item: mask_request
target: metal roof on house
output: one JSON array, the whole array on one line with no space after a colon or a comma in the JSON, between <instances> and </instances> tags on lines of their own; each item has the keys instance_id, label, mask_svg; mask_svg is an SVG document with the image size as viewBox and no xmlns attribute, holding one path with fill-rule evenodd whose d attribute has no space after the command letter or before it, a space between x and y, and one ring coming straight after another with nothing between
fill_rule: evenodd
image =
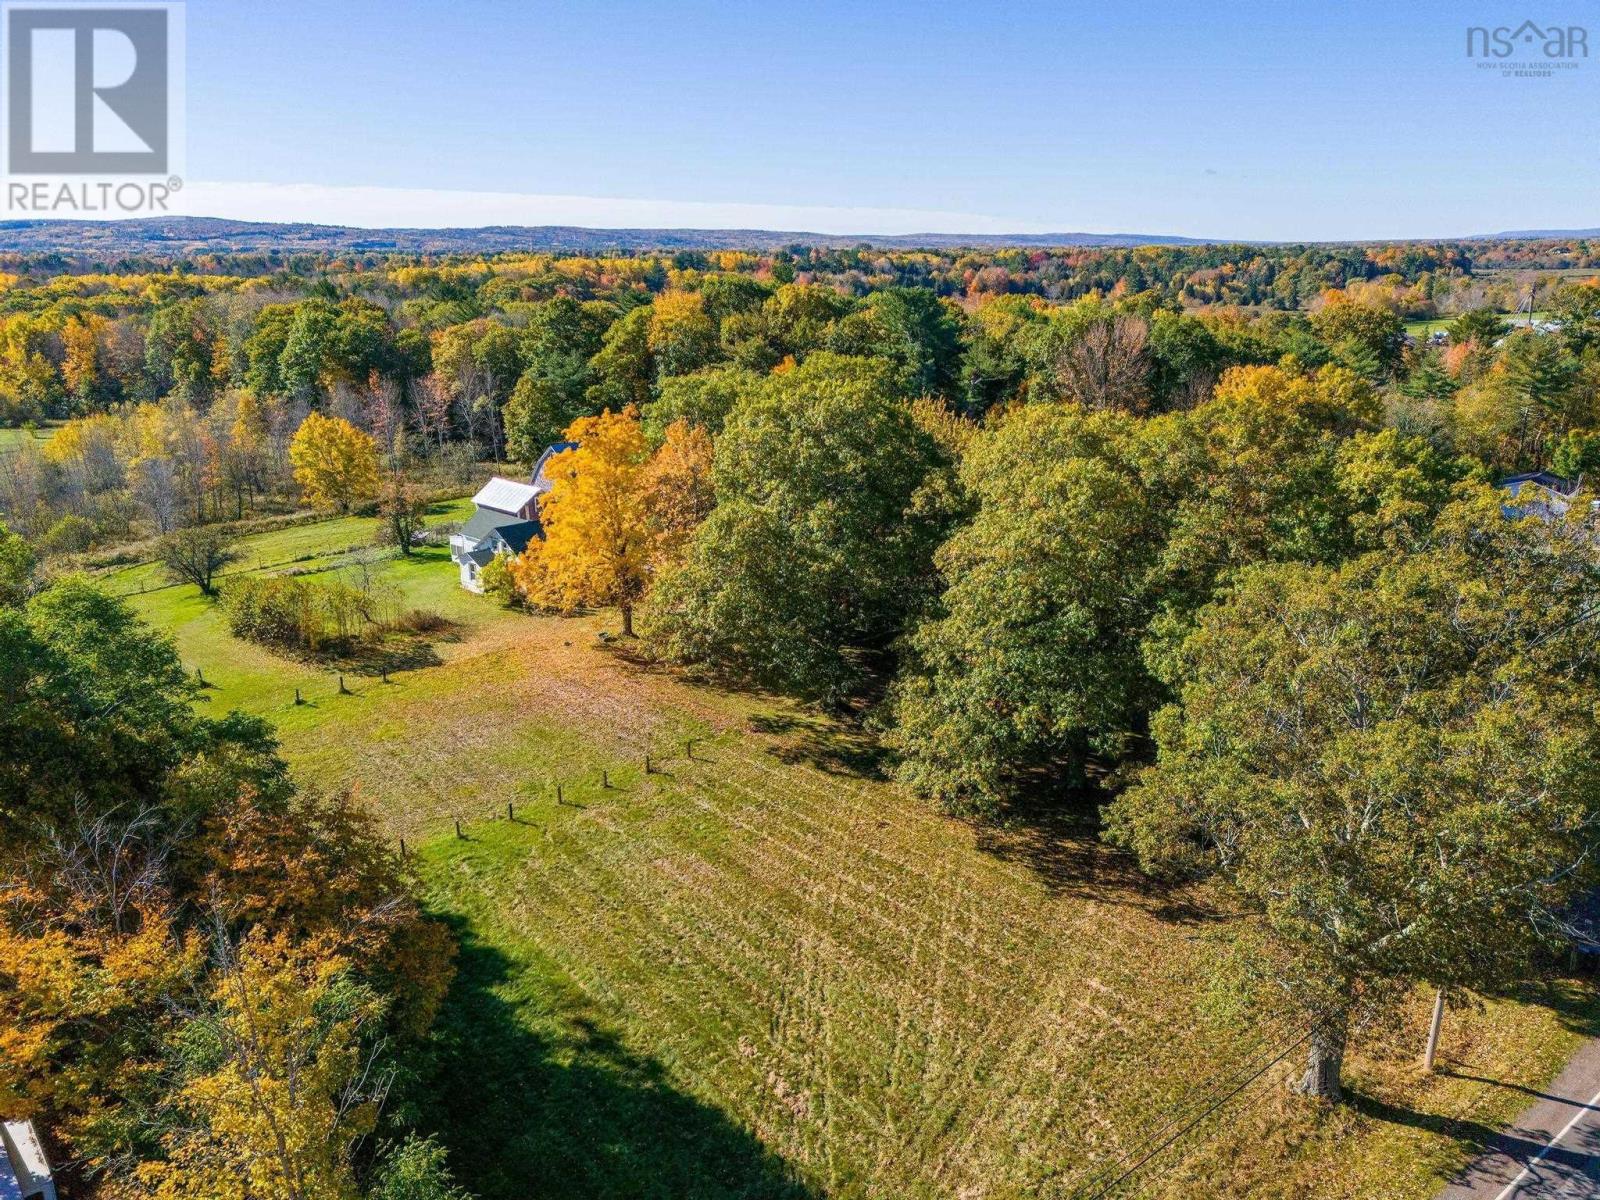
<instances>
[{"instance_id":1,"label":"metal roof on house","mask_svg":"<svg viewBox=\"0 0 1600 1200\"><path fill-rule=\"evenodd\" d=\"M498 534L506 543L511 553L520 554L534 538L541 535L542 531L539 521L529 520L499 527Z\"/></svg>"},{"instance_id":2,"label":"metal roof on house","mask_svg":"<svg viewBox=\"0 0 1600 1200\"><path fill-rule=\"evenodd\" d=\"M491 509L508 514L517 514L533 501L538 492L535 485L494 476L474 497L473 502L480 509Z\"/></svg>"},{"instance_id":3,"label":"metal roof on house","mask_svg":"<svg viewBox=\"0 0 1600 1200\"><path fill-rule=\"evenodd\" d=\"M531 526L535 533L538 529L538 522L522 518L514 514L481 507L461 527L460 536L474 544L482 541L497 532L508 541L513 540L507 531L516 529L521 526Z\"/></svg>"},{"instance_id":4,"label":"metal roof on house","mask_svg":"<svg viewBox=\"0 0 1600 1200\"><path fill-rule=\"evenodd\" d=\"M490 527L479 535L467 535L467 527L463 527L462 534L473 538L473 544L465 552L465 557L481 567L491 561L503 543L506 551L511 554L520 554L534 538L541 535L541 527L538 521L526 520L512 522Z\"/></svg>"},{"instance_id":5,"label":"metal roof on house","mask_svg":"<svg viewBox=\"0 0 1600 1200\"><path fill-rule=\"evenodd\" d=\"M1582 484L1582 479L1567 479L1546 470L1540 470L1510 476L1500 480L1497 486L1510 491L1515 497L1523 484L1533 484L1565 497L1575 494Z\"/></svg>"}]
</instances>

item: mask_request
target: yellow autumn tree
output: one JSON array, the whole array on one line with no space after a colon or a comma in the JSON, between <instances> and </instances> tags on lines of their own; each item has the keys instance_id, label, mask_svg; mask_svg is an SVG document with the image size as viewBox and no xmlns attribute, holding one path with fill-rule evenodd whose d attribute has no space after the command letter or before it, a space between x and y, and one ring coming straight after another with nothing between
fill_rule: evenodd
<instances>
[{"instance_id":1,"label":"yellow autumn tree","mask_svg":"<svg viewBox=\"0 0 1600 1200\"><path fill-rule=\"evenodd\" d=\"M250 937L235 952L227 952L217 973L211 1010L196 1018L215 1050L215 1066L189 1079L178 1092L176 1107L184 1118L168 1139L168 1161L145 1163L138 1172L147 1194L158 1200L354 1200L359 1194L350 1159L354 1145L373 1130L384 1081L371 1075L362 1035L382 1017L382 1000L350 979L348 962L317 944L296 946L282 935Z\"/></svg>"},{"instance_id":2,"label":"yellow autumn tree","mask_svg":"<svg viewBox=\"0 0 1600 1200\"><path fill-rule=\"evenodd\" d=\"M348 512L355 504L376 496L379 485L379 455L374 439L342 418L330 418L312 411L290 441L289 456L296 480L315 507Z\"/></svg>"},{"instance_id":3,"label":"yellow autumn tree","mask_svg":"<svg viewBox=\"0 0 1600 1200\"><path fill-rule=\"evenodd\" d=\"M87 313L67 321L61 332L63 355L61 367L62 379L70 396L81 402L89 402L95 397L101 381L100 377L103 364L101 346L108 333L111 324L103 315Z\"/></svg>"},{"instance_id":4,"label":"yellow autumn tree","mask_svg":"<svg viewBox=\"0 0 1600 1200\"><path fill-rule=\"evenodd\" d=\"M0 1112L26 1118L42 1111L51 1115L53 1135L69 1150L93 1160L93 1146L102 1145L106 1115L132 1096L147 1102L159 1078L158 1045L167 1021L168 996L181 992L200 971L199 946L174 932L170 911L155 894L110 921L90 897L48 897L17 873L0 876Z\"/></svg>"},{"instance_id":5,"label":"yellow autumn tree","mask_svg":"<svg viewBox=\"0 0 1600 1200\"><path fill-rule=\"evenodd\" d=\"M666 292L652 303L647 344L662 376L684 374L709 364L717 355L717 327L705 309L704 299L698 292Z\"/></svg>"},{"instance_id":6,"label":"yellow autumn tree","mask_svg":"<svg viewBox=\"0 0 1600 1200\"><path fill-rule=\"evenodd\" d=\"M554 486L540 505L540 518L546 535L508 565L517 587L534 606L568 612L583 606L614 605L620 609L624 636L633 636L632 611L646 590L652 542L644 473L650 455L636 408L631 405L619 412L579 419L569 427L565 436L579 445L552 458L545 469Z\"/></svg>"}]
</instances>

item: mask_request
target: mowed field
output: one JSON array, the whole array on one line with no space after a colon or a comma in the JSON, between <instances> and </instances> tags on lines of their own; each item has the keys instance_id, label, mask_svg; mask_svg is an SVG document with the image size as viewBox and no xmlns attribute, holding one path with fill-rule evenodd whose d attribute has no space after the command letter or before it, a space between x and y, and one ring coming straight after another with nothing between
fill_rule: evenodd
<instances>
[{"instance_id":1,"label":"mowed field","mask_svg":"<svg viewBox=\"0 0 1600 1200\"><path fill-rule=\"evenodd\" d=\"M60 422L45 422L40 424L33 430L17 427L0 427L0 454L12 452L30 442L37 447L41 447L53 437L59 427Z\"/></svg>"},{"instance_id":2,"label":"mowed field","mask_svg":"<svg viewBox=\"0 0 1600 1200\"><path fill-rule=\"evenodd\" d=\"M1430 997L1419 995L1381 1028L1362 1030L1350 1068L1355 1104L1324 1114L1287 1095L1301 1034L1238 980L1231 952L1245 925L1205 890L1157 890L1096 841L1091 810L997 831L948 820L881 780L870 741L774 700L692 686L599 640L609 615L567 620L516 615L458 590L449 559L437 552L381 568L414 605L437 609L455 623L431 655L384 681L362 675L341 695L328 668L290 661L232 640L213 606L188 587L150 591L141 567L112 576L207 678L207 705L243 707L274 720L293 768L306 783L356 786L391 836L406 839L434 908L456 927L462 946L458 980L408 1096L449 1145L461 1180L487 1200L539 1197L1065 1197L1078 1196L1427 1197L1492 1129L1515 1114L1594 1026L1589 989L1565 983L1451 1009L1442 1049L1448 1072L1426 1079L1415 1065ZM336 570L346 547L370 541L371 523L352 519L252 538L242 570L291 559ZM1172 1134L1182 1134L1148 1164L1135 1165Z\"/></svg>"},{"instance_id":3,"label":"mowed field","mask_svg":"<svg viewBox=\"0 0 1600 1200\"><path fill-rule=\"evenodd\" d=\"M1436 332L1447 330L1456 318L1451 315L1432 318L1409 320L1404 323L1404 331L1413 337L1424 337ZM1530 314L1525 312L1519 313L1501 313L1501 317L1512 330L1526 326L1530 320ZM1536 310L1531 315L1531 320L1536 322L1548 320L1551 316L1546 310Z\"/></svg>"}]
</instances>

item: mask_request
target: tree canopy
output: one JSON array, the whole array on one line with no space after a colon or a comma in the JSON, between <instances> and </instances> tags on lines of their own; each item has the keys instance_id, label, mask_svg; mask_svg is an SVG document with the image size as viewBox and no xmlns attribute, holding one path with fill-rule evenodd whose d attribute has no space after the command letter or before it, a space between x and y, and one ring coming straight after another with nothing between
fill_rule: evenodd
<instances>
[{"instance_id":1,"label":"tree canopy","mask_svg":"<svg viewBox=\"0 0 1600 1200\"><path fill-rule=\"evenodd\" d=\"M1155 872L1217 872L1261 914L1267 939L1260 963L1309 1021L1311 1054L1304 1090L1337 1099L1340 1063L1351 1022L1395 985L1415 981L1485 987L1527 970L1533 950L1559 930L1564 908L1593 884L1600 839L1600 733L1594 720L1600 659L1591 625L1600 607L1600 581L1589 530L1582 521L1506 521L1492 492L1469 488L1442 513L1424 541L1403 557L1374 551L1339 565L1265 564L1244 570L1228 594L1206 607L1166 670L1176 700L1155 717L1156 760L1108 807L1111 835Z\"/></svg>"}]
</instances>

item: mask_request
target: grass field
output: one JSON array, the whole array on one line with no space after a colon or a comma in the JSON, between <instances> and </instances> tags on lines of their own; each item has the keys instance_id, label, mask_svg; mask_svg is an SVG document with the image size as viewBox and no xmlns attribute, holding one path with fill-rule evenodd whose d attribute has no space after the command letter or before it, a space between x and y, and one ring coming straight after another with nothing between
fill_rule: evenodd
<instances>
[{"instance_id":1,"label":"grass field","mask_svg":"<svg viewBox=\"0 0 1600 1200\"><path fill-rule=\"evenodd\" d=\"M52 438L61 422L43 422L33 431L17 427L0 427L0 454L12 451L31 440L36 446L41 446Z\"/></svg>"},{"instance_id":2,"label":"grass field","mask_svg":"<svg viewBox=\"0 0 1600 1200\"><path fill-rule=\"evenodd\" d=\"M337 692L329 673L240 645L192 587L137 592L154 580L138 567L112 577L214 685L209 702L268 714L302 779L356 785L389 832L413 847L431 902L461 936L460 973L421 1073L424 1119L446 1139L462 1180L487 1200L533 1197L1091 1197L1148 1146L1294 1044L1299 1034L1230 983L1229 952L1240 927L1206 891L1156 890L1096 842L1090 813L996 832L944 819L877 778L871 742L774 701L699 688L631 661L595 636L611 620L521 617L456 589L454 569L436 554L385 567L413 603L437 608L457 623L433 664ZM1420 995L1385 1029L1363 1031L1349 1068L1357 1102L1331 1115L1302 1106L1281 1085L1299 1055L1290 1053L1120 1188L1119 1196L1422 1197L1550 1076L1595 1024L1587 988L1558 985L1450 1014L1442 1051L1450 1072L1425 1079L1415 1065L1429 998ZM330 567L371 533L359 520L279 531L248 543L257 564L308 554Z\"/></svg>"},{"instance_id":3,"label":"grass field","mask_svg":"<svg viewBox=\"0 0 1600 1200\"><path fill-rule=\"evenodd\" d=\"M1413 337L1425 337L1437 331L1446 330L1455 319L1454 315L1407 321L1403 324L1405 332ZM1528 313L1501 313L1502 319L1514 329L1526 324L1530 318ZM1550 314L1542 310L1536 310L1532 315L1533 321L1541 321L1549 319Z\"/></svg>"}]
</instances>

